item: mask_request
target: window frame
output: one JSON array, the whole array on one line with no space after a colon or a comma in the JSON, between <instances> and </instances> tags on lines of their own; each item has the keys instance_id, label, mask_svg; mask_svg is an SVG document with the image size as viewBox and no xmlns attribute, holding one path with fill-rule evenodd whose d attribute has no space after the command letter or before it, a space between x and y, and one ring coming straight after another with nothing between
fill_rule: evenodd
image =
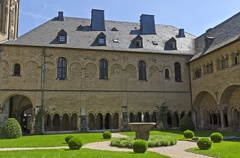
<instances>
[{"instance_id":1,"label":"window frame","mask_svg":"<svg viewBox=\"0 0 240 158\"><path fill-rule=\"evenodd\" d=\"M58 58L57 67L58 65L57 70L57 79L62 80L66 80L67 78L67 62L66 58L62 57L60 57Z\"/></svg>"},{"instance_id":2,"label":"window frame","mask_svg":"<svg viewBox=\"0 0 240 158\"><path fill-rule=\"evenodd\" d=\"M141 62L140 60L138 64L139 74L139 80L142 81L147 81L146 70L146 65L145 61L141 60Z\"/></svg>"},{"instance_id":3,"label":"window frame","mask_svg":"<svg viewBox=\"0 0 240 158\"><path fill-rule=\"evenodd\" d=\"M14 63L13 72L13 76L21 76L21 65L17 63L15 65Z\"/></svg>"},{"instance_id":4,"label":"window frame","mask_svg":"<svg viewBox=\"0 0 240 158\"><path fill-rule=\"evenodd\" d=\"M108 61L105 59L101 59L99 62L99 79L107 80L108 78Z\"/></svg>"},{"instance_id":5,"label":"window frame","mask_svg":"<svg viewBox=\"0 0 240 158\"><path fill-rule=\"evenodd\" d=\"M165 80L166 79L170 79L170 72L168 68L167 67L164 71Z\"/></svg>"},{"instance_id":6,"label":"window frame","mask_svg":"<svg viewBox=\"0 0 240 158\"><path fill-rule=\"evenodd\" d=\"M182 82L181 69L181 64L179 62L175 62L174 65L175 81L178 82Z\"/></svg>"}]
</instances>

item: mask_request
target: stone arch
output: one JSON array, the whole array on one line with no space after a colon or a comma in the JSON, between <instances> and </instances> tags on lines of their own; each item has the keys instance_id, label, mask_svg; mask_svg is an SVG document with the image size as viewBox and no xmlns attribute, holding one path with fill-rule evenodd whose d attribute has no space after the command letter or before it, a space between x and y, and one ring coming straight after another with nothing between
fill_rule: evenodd
<instances>
[{"instance_id":1,"label":"stone arch","mask_svg":"<svg viewBox=\"0 0 240 158\"><path fill-rule=\"evenodd\" d=\"M118 129L119 127L119 113L115 112L117 113L114 113L112 122L113 124L113 129Z\"/></svg>"},{"instance_id":2,"label":"stone arch","mask_svg":"<svg viewBox=\"0 0 240 158\"><path fill-rule=\"evenodd\" d=\"M88 126L89 130L94 130L95 128L95 115L93 113L89 113L88 118Z\"/></svg>"},{"instance_id":3,"label":"stone arch","mask_svg":"<svg viewBox=\"0 0 240 158\"><path fill-rule=\"evenodd\" d=\"M228 104L230 104L230 100L232 96L232 95L235 91L240 89L240 85L232 85L230 86L229 86L225 89L221 95L220 100L220 104L230 105Z\"/></svg>"},{"instance_id":4,"label":"stone arch","mask_svg":"<svg viewBox=\"0 0 240 158\"><path fill-rule=\"evenodd\" d=\"M177 111L176 110L173 114L173 119L172 120L173 122L172 123L173 127L178 127L179 123L179 115Z\"/></svg>"},{"instance_id":5,"label":"stone arch","mask_svg":"<svg viewBox=\"0 0 240 158\"><path fill-rule=\"evenodd\" d=\"M45 131L52 131L52 119L50 114L48 113L46 113L45 116L44 120L45 124L44 122L44 127Z\"/></svg>"},{"instance_id":6,"label":"stone arch","mask_svg":"<svg viewBox=\"0 0 240 158\"><path fill-rule=\"evenodd\" d=\"M80 63L76 62L74 62L70 64L69 69L69 79L72 80L80 80L81 78L82 71L82 67Z\"/></svg>"},{"instance_id":7,"label":"stone arch","mask_svg":"<svg viewBox=\"0 0 240 158\"><path fill-rule=\"evenodd\" d=\"M150 122L150 116L149 112L145 112L144 115L144 122Z\"/></svg>"},{"instance_id":8,"label":"stone arch","mask_svg":"<svg viewBox=\"0 0 240 158\"><path fill-rule=\"evenodd\" d=\"M133 112L130 112L129 117L129 122L132 123L130 122L135 122L136 120L135 121L135 116Z\"/></svg>"},{"instance_id":9,"label":"stone arch","mask_svg":"<svg viewBox=\"0 0 240 158\"><path fill-rule=\"evenodd\" d=\"M70 125L70 121L69 116L66 112L64 115L63 113L62 120L62 130L66 131L64 130L70 130L70 126L68 125Z\"/></svg>"},{"instance_id":10,"label":"stone arch","mask_svg":"<svg viewBox=\"0 0 240 158\"><path fill-rule=\"evenodd\" d=\"M126 77L129 78L133 79L137 79L137 70L135 66L131 64L130 64L128 65L127 65L125 69L126 69Z\"/></svg>"},{"instance_id":11,"label":"stone arch","mask_svg":"<svg viewBox=\"0 0 240 158\"><path fill-rule=\"evenodd\" d=\"M60 131L61 127L61 124L60 117L59 113L55 113L54 115L53 113L53 120L52 118L53 126L53 131Z\"/></svg>"},{"instance_id":12,"label":"stone arch","mask_svg":"<svg viewBox=\"0 0 240 158\"><path fill-rule=\"evenodd\" d=\"M14 118L19 121L24 133L29 134L31 129L32 131L35 123L35 121L32 116L34 115L33 110L34 105L32 104L34 103L31 97L25 94L17 93L12 93L3 99L3 101L1 105L2 111L0 114L0 125L2 125L7 118Z\"/></svg>"},{"instance_id":13,"label":"stone arch","mask_svg":"<svg viewBox=\"0 0 240 158\"><path fill-rule=\"evenodd\" d=\"M57 76L57 72L55 66L55 64L54 63L50 61L46 61L45 64L45 74L46 78L50 79L51 80L55 80L56 76Z\"/></svg>"},{"instance_id":14,"label":"stone arch","mask_svg":"<svg viewBox=\"0 0 240 158\"><path fill-rule=\"evenodd\" d=\"M111 118L111 114L110 113L106 113L105 118L105 129L111 129L112 119Z\"/></svg>"},{"instance_id":15,"label":"stone arch","mask_svg":"<svg viewBox=\"0 0 240 158\"><path fill-rule=\"evenodd\" d=\"M28 83L32 83L37 82L38 78L38 64L34 61L30 60L32 61L28 61L25 65L24 77L26 82Z\"/></svg>"},{"instance_id":16,"label":"stone arch","mask_svg":"<svg viewBox=\"0 0 240 158\"><path fill-rule=\"evenodd\" d=\"M138 112L136 116L136 122L142 122L142 113L140 112Z\"/></svg>"},{"instance_id":17,"label":"stone arch","mask_svg":"<svg viewBox=\"0 0 240 158\"><path fill-rule=\"evenodd\" d=\"M173 125L172 117L171 113L173 112L169 111L167 113L167 124L170 129Z\"/></svg>"},{"instance_id":18,"label":"stone arch","mask_svg":"<svg viewBox=\"0 0 240 158\"><path fill-rule=\"evenodd\" d=\"M77 130L78 126L77 128L78 117L77 113L73 113L71 116L71 130Z\"/></svg>"},{"instance_id":19,"label":"stone arch","mask_svg":"<svg viewBox=\"0 0 240 158\"><path fill-rule=\"evenodd\" d=\"M234 129L238 129L240 125L240 113L239 112L235 107L232 111L233 126Z\"/></svg>"},{"instance_id":20,"label":"stone arch","mask_svg":"<svg viewBox=\"0 0 240 158\"><path fill-rule=\"evenodd\" d=\"M97 130L102 129L103 129L103 117L102 113L98 113L96 116L96 128Z\"/></svg>"},{"instance_id":21,"label":"stone arch","mask_svg":"<svg viewBox=\"0 0 240 158\"><path fill-rule=\"evenodd\" d=\"M88 63L87 65L86 63L86 75L88 80L98 79L96 78L99 76L97 72L98 72L98 69L96 64L92 63Z\"/></svg>"},{"instance_id":22,"label":"stone arch","mask_svg":"<svg viewBox=\"0 0 240 158\"><path fill-rule=\"evenodd\" d=\"M113 64L111 67L111 77L115 78L113 77L119 78L121 74L122 70L122 69L121 65L117 64Z\"/></svg>"},{"instance_id":23,"label":"stone arch","mask_svg":"<svg viewBox=\"0 0 240 158\"><path fill-rule=\"evenodd\" d=\"M158 76L159 69L156 65L152 65L149 69L149 78L151 78L155 76Z\"/></svg>"},{"instance_id":24,"label":"stone arch","mask_svg":"<svg viewBox=\"0 0 240 158\"><path fill-rule=\"evenodd\" d=\"M159 113L155 111L152 113L151 122L153 122L157 123L157 113Z\"/></svg>"}]
</instances>

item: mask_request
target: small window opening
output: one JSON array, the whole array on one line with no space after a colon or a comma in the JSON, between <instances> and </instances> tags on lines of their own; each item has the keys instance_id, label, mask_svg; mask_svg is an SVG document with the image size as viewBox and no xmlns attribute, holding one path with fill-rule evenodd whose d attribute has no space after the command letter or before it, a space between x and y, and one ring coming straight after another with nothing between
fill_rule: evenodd
<instances>
[{"instance_id":1,"label":"small window opening","mask_svg":"<svg viewBox=\"0 0 240 158\"><path fill-rule=\"evenodd\" d=\"M142 47L141 40L136 40L136 47Z\"/></svg>"},{"instance_id":2,"label":"small window opening","mask_svg":"<svg viewBox=\"0 0 240 158\"><path fill-rule=\"evenodd\" d=\"M105 45L105 39L103 38L99 38L98 41L99 45Z\"/></svg>"},{"instance_id":3,"label":"small window opening","mask_svg":"<svg viewBox=\"0 0 240 158\"><path fill-rule=\"evenodd\" d=\"M20 76L20 64L15 64L14 67L14 76Z\"/></svg>"},{"instance_id":4,"label":"small window opening","mask_svg":"<svg viewBox=\"0 0 240 158\"><path fill-rule=\"evenodd\" d=\"M65 43L66 41L66 37L64 35L60 35L59 38L59 42L61 43Z\"/></svg>"}]
</instances>

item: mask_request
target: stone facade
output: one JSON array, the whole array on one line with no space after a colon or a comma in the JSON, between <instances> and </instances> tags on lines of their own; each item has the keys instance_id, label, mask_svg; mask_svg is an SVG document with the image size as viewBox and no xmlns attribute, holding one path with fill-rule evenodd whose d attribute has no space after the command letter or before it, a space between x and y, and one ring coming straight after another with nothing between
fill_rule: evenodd
<instances>
[{"instance_id":1,"label":"stone facade","mask_svg":"<svg viewBox=\"0 0 240 158\"><path fill-rule=\"evenodd\" d=\"M100 10L92 10L92 20L85 19L64 17L62 12L56 17L37 28L13 41L17 37L18 23L18 0L0 0L0 43L0 105L0 126L9 116L17 119L26 133L37 133L39 128L44 133L89 131L100 130L129 130L129 122L157 122L156 128L162 128L163 123L158 121L158 106L167 105L166 118L167 128L177 128L182 116L188 114L192 119L198 128L213 129L219 128L236 130L240 130L240 106L239 69L240 57L239 38L235 35L239 30L240 13L198 37L193 36L181 30L171 26L154 24L154 15L141 15L140 24L123 22L104 21L104 12Z\"/></svg>"},{"instance_id":2,"label":"stone facade","mask_svg":"<svg viewBox=\"0 0 240 158\"><path fill-rule=\"evenodd\" d=\"M193 104L193 108L197 111L198 119L198 125L203 128L228 128L239 129L239 118L240 98L239 100L240 92L240 83L239 66L240 62L239 53L240 52L239 48L240 42L237 42L222 48L215 51L210 54L198 59L190 63L192 88ZM206 66L212 63L212 71L207 72ZM201 70L199 76L199 73L196 77L196 70Z\"/></svg>"},{"instance_id":3,"label":"stone facade","mask_svg":"<svg viewBox=\"0 0 240 158\"><path fill-rule=\"evenodd\" d=\"M160 106L163 103L167 103L172 118L174 114L178 116L183 112L187 113L192 110L190 105L189 68L185 63L187 56L178 55L164 55L144 53L140 53L109 51L108 52L99 50L97 51L87 50L34 47L22 46L13 46L1 45L1 65L1 79L1 97L2 107L7 108L11 99L13 102L13 107L20 103L17 98L21 96L32 104L32 109L38 109L41 105L42 97L46 114L45 130L61 130L80 129L81 116L86 116L87 125L86 129L101 129L108 128L122 129L122 118L123 106L127 106L128 113L135 117L131 121L139 120L145 113L148 120L155 120L157 110L156 106ZM59 57L65 57L67 60L67 80L62 80L57 79L57 61ZM99 79L99 63L100 59L106 59L108 62L108 70L109 74L108 79ZM138 62L143 59L146 62L147 80L141 81L138 78ZM174 76L174 62L180 62L182 71L182 82L176 82ZM21 71L20 75L14 75L14 64L19 63L21 67ZM72 116L76 117L75 125L63 124L64 121L71 122ZM60 120L64 119L58 126L54 124L54 117L59 117ZM169 78L164 78L164 72L165 68L170 70ZM43 58L45 58L44 67L44 71L41 66ZM2 113L2 117L6 116L9 112L9 110ZM20 115L18 109L16 109L15 115ZM42 81L42 75L44 75L44 84ZM174 126L170 121L169 126ZM44 94L41 94L42 90L44 90ZM99 122L102 118L103 122ZM50 123L47 123L48 118Z\"/></svg>"}]
</instances>

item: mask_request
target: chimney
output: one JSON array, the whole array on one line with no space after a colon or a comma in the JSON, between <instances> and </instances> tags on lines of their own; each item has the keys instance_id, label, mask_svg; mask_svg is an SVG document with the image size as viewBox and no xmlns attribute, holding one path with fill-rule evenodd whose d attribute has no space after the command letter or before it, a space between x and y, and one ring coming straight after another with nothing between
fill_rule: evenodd
<instances>
[{"instance_id":1,"label":"chimney","mask_svg":"<svg viewBox=\"0 0 240 158\"><path fill-rule=\"evenodd\" d=\"M155 26L154 15L150 15L142 14L140 17L140 28L141 34L156 34Z\"/></svg>"},{"instance_id":2,"label":"chimney","mask_svg":"<svg viewBox=\"0 0 240 158\"><path fill-rule=\"evenodd\" d=\"M60 11L59 10L57 19L60 21L64 21L64 18L63 13L64 12Z\"/></svg>"},{"instance_id":3,"label":"chimney","mask_svg":"<svg viewBox=\"0 0 240 158\"><path fill-rule=\"evenodd\" d=\"M93 31L105 31L105 23L104 14L104 10L100 10L92 9L91 22L91 27Z\"/></svg>"},{"instance_id":4,"label":"chimney","mask_svg":"<svg viewBox=\"0 0 240 158\"><path fill-rule=\"evenodd\" d=\"M177 36L178 38L182 38L185 37L185 33L184 29L179 29L179 34Z\"/></svg>"}]
</instances>

